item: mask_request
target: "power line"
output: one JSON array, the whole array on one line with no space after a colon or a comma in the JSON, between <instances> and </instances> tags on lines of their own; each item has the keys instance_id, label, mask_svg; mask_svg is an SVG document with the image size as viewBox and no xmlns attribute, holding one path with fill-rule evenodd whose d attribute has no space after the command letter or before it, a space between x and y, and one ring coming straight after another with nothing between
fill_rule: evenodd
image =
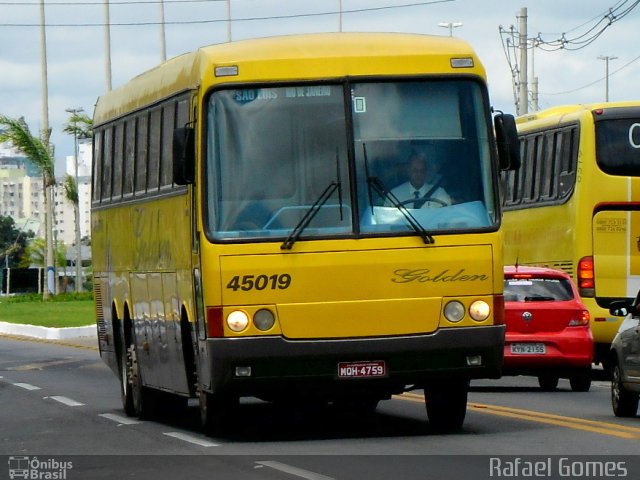
<instances>
[{"instance_id":1,"label":"power line","mask_svg":"<svg viewBox=\"0 0 640 480\"><path fill-rule=\"evenodd\" d=\"M279 15L259 17L252 17L232 18L231 20L235 22L298 18L322 16L377 11L431 5L435 4L452 2L457 0L430 0L432 1L410 3L406 4L381 6L347 10L301 14ZM225 18L223 19L195 20L191 21L166 21L162 23L165 25L180 25L207 24L225 22L230 20ZM105 27L104 23L65 24L61 23L47 23L45 27ZM110 26L140 26L159 25L161 22L127 22L117 23L111 22ZM40 23L26 23L22 24L14 23L0 23L0 27L40 27ZM153 2L149 1L145 2L141 1L137 3L160 3L157 1ZM204 1L202 0L185 0L188 1ZM89 5L98 5L93 3ZM221 0L212 0L215 1L223 1Z\"/></svg>"},{"instance_id":2,"label":"power line","mask_svg":"<svg viewBox=\"0 0 640 480\"><path fill-rule=\"evenodd\" d=\"M577 88L570 90L560 92L550 93L541 93L542 95L551 96L562 95L576 92L594 85L604 80L605 80L606 76L596 80ZM640 60L640 56L636 57L619 68L610 73L609 76L611 76L621 71L637 61Z\"/></svg>"}]
</instances>

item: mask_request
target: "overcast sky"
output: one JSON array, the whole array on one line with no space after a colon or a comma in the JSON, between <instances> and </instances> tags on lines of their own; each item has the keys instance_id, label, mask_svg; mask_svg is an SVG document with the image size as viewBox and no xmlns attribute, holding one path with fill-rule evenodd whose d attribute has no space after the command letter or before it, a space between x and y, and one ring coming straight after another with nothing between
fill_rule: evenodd
<instances>
[{"instance_id":1,"label":"overcast sky","mask_svg":"<svg viewBox=\"0 0 640 480\"><path fill-rule=\"evenodd\" d=\"M609 96L611 101L639 99L638 80L640 76L640 7L633 8L637 0L536 0L532 2L509 0L278 0L164 0L165 35L167 58L210 44L225 42L228 38L227 8L230 1L232 40L281 34L338 31L342 25L342 31L389 31L449 35L449 29L437 25L442 22L455 22L463 24L453 30L453 35L468 41L475 48L487 71L492 104L498 109L515 113L511 68L506 56L500 26L506 31L517 28L520 9L526 6L528 15L528 38L539 37L544 43L533 52L535 75L539 78L540 108L561 104L603 101L605 96L605 61L598 56L618 57L609 61ZM49 121L56 150L57 175L63 175L64 156L73 155L73 140L62 131L69 115L64 109L82 107L90 116L97 98L106 89L104 26L105 14L104 0L45 0L45 15L47 47ZM40 0L0 0L0 113L13 117L24 116L35 134L42 127L42 96L40 30ZM114 88L141 72L156 65L161 58L160 0L110 0L111 73ZM561 39L565 48L558 48Z\"/></svg>"}]
</instances>

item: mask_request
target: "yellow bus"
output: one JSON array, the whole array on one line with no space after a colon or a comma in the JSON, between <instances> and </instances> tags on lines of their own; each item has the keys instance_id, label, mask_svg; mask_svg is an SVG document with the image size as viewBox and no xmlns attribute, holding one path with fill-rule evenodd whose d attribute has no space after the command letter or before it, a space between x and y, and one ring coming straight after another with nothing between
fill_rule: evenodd
<instances>
[{"instance_id":1,"label":"yellow bus","mask_svg":"<svg viewBox=\"0 0 640 480\"><path fill-rule=\"evenodd\" d=\"M608 307L611 301L626 298L635 298L640 288L640 126L640 102L618 102L556 107L517 118L517 127L520 140L522 164L520 170L504 172L505 191L504 206L505 246L505 262L546 266L564 270L572 276L578 285L582 299L591 313L591 326L595 342L594 360L607 367L610 344L618 328L620 319L609 314Z\"/></svg>"},{"instance_id":2,"label":"yellow bus","mask_svg":"<svg viewBox=\"0 0 640 480\"><path fill-rule=\"evenodd\" d=\"M437 429L460 429L465 417L469 379L500 377L503 355L502 238L500 229L499 170L518 163L517 137L514 116L498 113L492 119L483 67L471 48L461 40L409 34L342 33L283 36L209 46L170 60L99 98L94 113L94 160L92 206L92 244L99 345L102 358L120 378L125 413L144 417L159 406L183 407L189 397L198 397L203 426L209 433L233 424L241 396L276 402L310 402L373 410L379 401L412 389L424 389L429 422ZM433 186L447 190L449 201L442 206L432 198L421 198L421 209L390 193L403 179L407 158L416 153L428 156Z\"/></svg>"}]
</instances>

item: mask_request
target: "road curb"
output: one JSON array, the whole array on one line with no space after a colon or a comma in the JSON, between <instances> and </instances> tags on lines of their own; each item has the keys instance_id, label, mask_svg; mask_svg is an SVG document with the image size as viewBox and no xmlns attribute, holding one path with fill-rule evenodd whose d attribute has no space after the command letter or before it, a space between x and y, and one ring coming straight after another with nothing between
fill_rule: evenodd
<instances>
[{"instance_id":1,"label":"road curb","mask_svg":"<svg viewBox=\"0 0 640 480\"><path fill-rule=\"evenodd\" d=\"M5 322L0 322L0 334L16 335L49 340L62 340L81 337L89 337L96 338L97 334L96 325L92 325L81 327L74 327L56 328L31 325L16 324Z\"/></svg>"}]
</instances>

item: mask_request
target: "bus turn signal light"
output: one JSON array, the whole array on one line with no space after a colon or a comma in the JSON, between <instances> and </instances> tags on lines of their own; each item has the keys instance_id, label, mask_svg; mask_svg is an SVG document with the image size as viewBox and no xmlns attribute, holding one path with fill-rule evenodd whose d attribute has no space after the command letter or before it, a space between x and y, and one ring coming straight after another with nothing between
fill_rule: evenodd
<instances>
[{"instance_id":1,"label":"bus turn signal light","mask_svg":"<svg viewBox=\"0 0 640 480\"><path fill-rule=\"evenodd\" d=\"M583 297L595 297L595 287L594 264L592 256L586 256L581 258L578 264L578 271L577 275L578 279L578 287L580 291L580 295Z\"/></svg>"},{"instance_id":2,"label":"bus turn signal light","mask_svg":"<svg viewBox=\"0 0 640 480\"><path fill-rule=\"evenodd\" d=\"M222 307L207 307L206 310L207 334L208 338L220 338L224 336L223 319L222 311Z\"/></svg>"}]
</instances>

